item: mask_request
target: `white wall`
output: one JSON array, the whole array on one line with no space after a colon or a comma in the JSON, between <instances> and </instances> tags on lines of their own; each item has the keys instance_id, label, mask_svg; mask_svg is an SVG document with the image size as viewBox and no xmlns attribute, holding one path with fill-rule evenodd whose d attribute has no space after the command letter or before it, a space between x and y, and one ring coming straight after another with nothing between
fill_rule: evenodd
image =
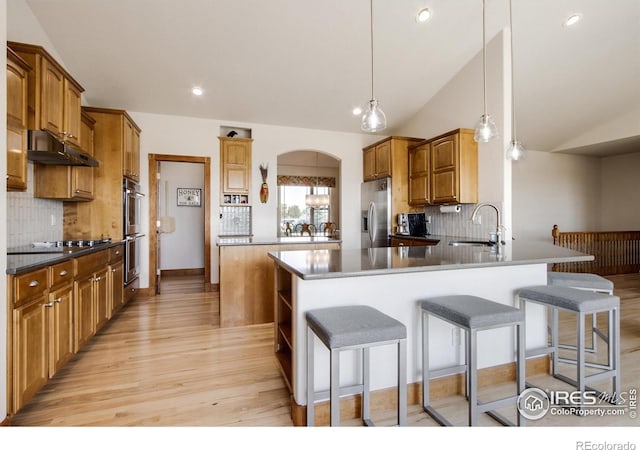
<instances>
[{"instance_id":1,"label":"white wall","mask_svg":"<svg viewBox=\"0 0 640 450\"><path fill-rule=\"evenodd\" d=\"M160 169L161 178L159 186L159 217L172 216L175 222L175 230L170 233L164 233L160 235L161 245L161 255L160 267L163 270L204 268L204 208L191 206L177 206L177 188L199 188L204 195L204 163L160 162Z\"/></svg>"},{"instance_id":2,"label":"white wall","mask_svg":"<svg viewBox=\"0 0 640 450\"><path fill-rule=\"evenodd\" d=\"M636 153L608 157L601 160L602 167L601 174L602 195L601 206L601 231L617 231L640 230L640 152Z\"/></svg>"},{"instance_id":3,"label":"white wall","mask_svg":"<svg viewBox=\"0 0 640 450\"><path fill-rule=\"evenodd\" d=\"M6 391L5 387L7 382L6 372L7 372L6 362L7 310L7 300L6 263L6 258L2 257L0 261L0 303L0 422L4 420L7 414L6 405ZM6 47L7 10L5 2L0 2L0 41L2 44L2 49ZM0 100L0 117L6 117L6 75L6 71L0 71ZM6 220L0 220L0 255L5 255L7 246L7 227ZM7 217L6 196L6 182L0 183L0 217ZM0 126L0 154L6 155L6 127ZM0 158L0 180L6 180L6 157ZM0 63L2 67L6 67L6 52L3 51L0 57Z\"/></svg>"},{"instance_id":4,"label":"white wall","mask_svg":"<svg viewBox=\"0 0 640 450\"><path fill-rule=\"evenodd\" d=\"M295 150L313 150L328 154L341 161L340 217L341 221L341 234L344 248L360 248L358 212L352 206L360 204L360 186L362 179L362 148L378 138L367 135L264 125L134 112L129 113L141 129L141 184L144 191L149 191L148 153L211 157L211 198L204 201L210 201L211 211L211 225L210 234L214 243L219 229L220 164L218 135L220 126L233 126L251 129L253 141L252 152L252 189L250 201L252 208L252 231L256 240L270 240L277 237L277 198L275 194L277 170L270 169L267 180L270 190L269 201L265 204L260 203L259 192L262 181L259 169L259 164L268 164L270 168L277 168L277 155ZM150 233L148 197L142 201L142 233ZM218 283L218 249L213 247L211 259L212 283ZM144 257L141 262L141 288L147 287L149 270L148 259ZM142 240L142 255L148 255L148 240Z\"/></svg>"},{"instance_id":5,"label":"white wall","mask_svg":"<svg viewBox=\"0 0 640 450\"><path fill-rule=\"evenodd\" d=\"M552 225L557 224L562 231L589 231L600 230L601 162L597 157L557 154L545 152L529 151L525 160L513 165L513 233L516 239L550 240Z\"/></svg>"}]
</instances>

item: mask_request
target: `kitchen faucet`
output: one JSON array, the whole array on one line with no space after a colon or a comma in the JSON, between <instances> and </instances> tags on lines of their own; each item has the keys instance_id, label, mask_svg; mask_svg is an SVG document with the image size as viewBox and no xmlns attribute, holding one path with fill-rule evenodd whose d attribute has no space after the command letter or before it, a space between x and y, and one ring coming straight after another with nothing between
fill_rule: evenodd
<instances>
[{"instance_id":1,"label":"kitchen faucet","mask_svg":"<svg viewBox=\"0 0 640 450\"><path fill-rule=\"evenodd\" d=\"M502 242L502 237L501 239L502 231L502 226L500 212L498 207L493 204L489 202L478 203L472 212L471 221L474 222L476 218L479 209L485 206L492 207L496 212L497 217L496 232L496 238L495 240L496 244L496 248L499 249Z\"/></svg>"}]
</instances>

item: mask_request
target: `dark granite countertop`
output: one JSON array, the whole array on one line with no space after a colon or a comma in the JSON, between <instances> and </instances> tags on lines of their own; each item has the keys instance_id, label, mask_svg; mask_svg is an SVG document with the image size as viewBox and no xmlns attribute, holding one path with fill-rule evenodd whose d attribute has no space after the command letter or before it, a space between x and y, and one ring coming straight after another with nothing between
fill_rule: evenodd
<instances>
[{"instance_id":1,"label":"dark granite countertop","mask_svg":"<svg viewBox=\"0 0 640 450\"><path fill-rule=\"evenodd\" d=\"M74 258L103 250L122 244L125 241L113 241L110 243L102 244L92 247L74 247L48 251L42 248L43 253L7 254L7 274L15 275L44 267Z\"/></svg>"},{"instance_id":2,"label":"dark granite countertop","mask_svg":"<svg viewBox=\"0 0 640 450\"><path fill-rule=\"evenodd\" d=\"M512 241L502 246L499 255L494 247L484 246L451 246L448 241L457 239L453 237L438 236L440 242L435 245L419 246L390 247L344 250L309 250L270 252L269 256L294 274L303 279L322 279L442 270L450 270L517 265L583 261L594 260L593 256L554 245L545 241Z\"/></svg>"}]
</instances>

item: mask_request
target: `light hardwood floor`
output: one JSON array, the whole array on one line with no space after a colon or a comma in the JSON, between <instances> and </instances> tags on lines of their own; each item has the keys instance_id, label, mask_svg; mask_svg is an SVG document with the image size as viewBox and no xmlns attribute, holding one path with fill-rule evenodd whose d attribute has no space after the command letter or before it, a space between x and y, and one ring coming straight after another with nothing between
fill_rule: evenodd
<instances>
[{"instance_id":1,"label":"light hardwood floor","mask_svg":"<svg viewBox=\"0 0 640 450\"><path fill-rule=\"evenodd\" d=\"M217 292L202 292L202 277L167 277L162 286L163 295L138 299L128 305L39 392L12 420L12 425L69 426L291 426L289 394L282 380L273 355L273 328L271 324L219 329L219 298ZM639 387L640 369L640 275L611 276L622 299L622 346L623 388ZM640 421L629 419L628 414L621 417L549 417L527 424L535 426L639 426ZM466 404L461 396L438 400L434 403L455 424L465 425ZM437 426L417 405L410 405L409 426ZM512 386L504 385L483 391L483 395L494 395L513 390ZM532 378L536 384L556 386L556 380L546 375ZM562 322L563 333L571 337L574 321L567 319ZM382 424L391 420L393 411L373 419ZM480 425L496 426L490 418L483 417ZM345 425L357 425L359 421L345 421Z\"/></svg>"}]
</instances>

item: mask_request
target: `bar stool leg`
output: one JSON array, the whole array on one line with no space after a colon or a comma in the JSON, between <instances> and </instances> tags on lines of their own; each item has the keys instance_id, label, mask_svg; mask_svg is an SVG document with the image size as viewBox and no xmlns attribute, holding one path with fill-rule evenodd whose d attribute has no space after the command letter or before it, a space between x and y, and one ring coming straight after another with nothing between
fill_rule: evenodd
<instances>
[{"instance_id":1,"label":"bar stool leg","mask_svg":"<svg viewBox=\"0 0 640 450\"><path fill-rule=\"evenodd\" d=\"M315 398L314 375L314 334L311 329L307 326L307 359L306 363L307 367L307 426L314 426L314 406Z\"/></svg>"},{"instance_id":2,"label":"bar stool leg","mask_svg":"<svg viewBox=\"0 0 640 450\"><path fill-rule=\"evenodd\" d=\"M585 377L585 350L584 321L585 317L584 313L578 313L577 316L577 388L580 393L584 393L586 388ZM581 409L584 405L584 399L581 394L579 405Z\"/></svg>"},{"instance_id":3,"label":"bar stool leg","mask_svg":"<svg viewBox=\"0 0 640 450\"><path fill-rule=\"evenodd\" d=\"M470 349L468 345L465 345L465 374L464 372L465 378L465 397L468 401L469 399L469 365L470 357L469 355ZM459 333L464 333L466 338L468 331L460 329Z\"/></svg>"},{"instance_id":4,"label":"bar stool leg","mask_svg":"<svg viewBox=\"0 0 640 450\"><path fill-rule=\"evenodd\" d=\"M362 360L363 382L363 390L362 397L361 414L363 423L367 426L372 425L370 419L370 391L369 393L370 385L370 376L369 372L370 362L370 355L368 346L362 349Z\"/></svg>"},{"instance_id":5,"label":"bar stool leg","mask_svg":"<svg viewBox=\"0 0 640 450\"><path fill-rule=\"evenodd\" d=\"M467 370L469 373L469 426L473 426L477 425L478 408L477 393L477 362L476 358L477 354L477 332L474 330L467 330L467 344L469 348L469 358Z\"/></svg>"},{"instance_id":6,"label":"bar stool leg","mask_svg":"<svg viewBox=\"0 0 640 450\"><path fill-rule=\"evenodd\" d=\"M339 378L340 372L340 351L336 349L332 349L330 352L330 403L331 401L330 410L330 420L331 426L340 426L340 398L339 394L340 386L339 387L340 382Z\"/></svg>"},{"instance_id":7,"label":"bar stool leg","mask_svg":"<svg viewBox=\"0 0 640 450\"><path fill-rule=\"evenodd\" d=\"M613 308L611 312L612 318L612 324L608 334L610 341L609 348L613 354L612 367L614 371L614 375L612 381L614 391L616 395L616 404L619 403L618 399L621 391L620 368L620 314L619 308Z\"/></svg>"},{"instance_id":8,"label":"bar stool leg","mask_svg":"<svg viewBox=\"0 0 640 450\"><path fill-rule=\"evenodd\" d=\"M552 318L551 340L552 362L552 373L554 377L557 375L558 361L558 312L557 308L551 308Z\"/></svg>"},{"instance_id":9,"label":"bar stool leg","mask_svg":"<svg viewBox=\"0 0 640 450\"><path fill-rule=\"evenodd\" d=\"M428 332L428 327L429 315L423 311L422 314L422 343L423 351L422 366L423 388L422 396L423 398L423 408L425 411L430 404L430 393L429 364L429 355Z\"/></svg>"},{"instance_id":10,"label":"bar stool leg","mask_svg":"<svg viewBox=\"0 0 640 450\"><path fill-rule=\"evenodd\" d=\"M608 313L608 320L607 343L607 354L608 368L612 370L614 366L613 357L615 353L612 349L613 334L612 330L618 330L618 326L614 326L614 311L610 310Z\"/></svg>"},{"instance_id":11,"label":"bar stool leg","mask_svg":"<svg viewBox=\"0 0 640 450\"><path fill-rule=\"evenodd\" d=\"M398 418L398 426L406 426L407 420L407 406L406 365L406 339L401 339L398 343L398 412L397 410Z\"/></svg>"},{"instance_id":12,"label":"bar stool leg","mask_svg":"<svg viewBox=\"0 0 640 450\"><path fill-rule=\"evenodd\" d=\"M516 334L517 332L516 345L517 371L516 379L517 385L517 395L519 395L525 390L526 378L526 358L525 351L526 353L525 336L525 323L523 322L516 326ZM516 411L517 417L516 421L518 426L524 426L526 422L519 412Z\"/></svg>"}]
</instances>

